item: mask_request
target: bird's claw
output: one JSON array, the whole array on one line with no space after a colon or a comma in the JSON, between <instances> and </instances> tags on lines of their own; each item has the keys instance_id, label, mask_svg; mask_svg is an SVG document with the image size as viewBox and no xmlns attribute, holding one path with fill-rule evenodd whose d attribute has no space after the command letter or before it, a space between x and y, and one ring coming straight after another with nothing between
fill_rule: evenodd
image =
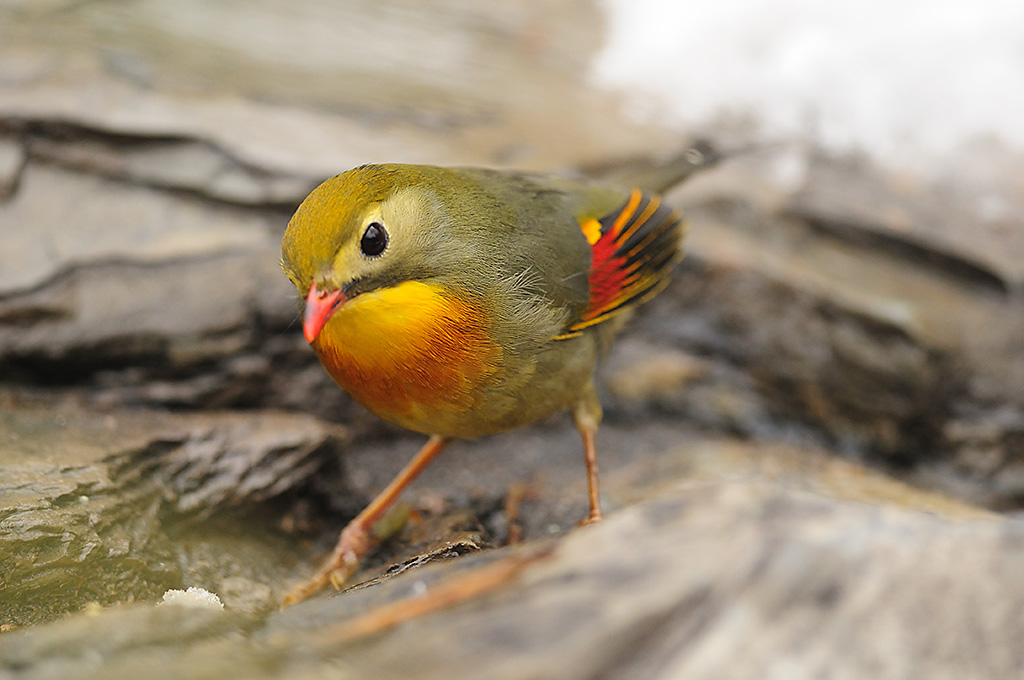
<instances>
[{"instance_id":1,"label":"bird's claw","mask_svg":"<svg viewBox=\"0 0 1024 680\"><path fill-rule=\"evenodd\" d=\"M296 588L282 600L282 608L298 603L308 598L329 584L339 591L356 571L363 556L373 547L374 541L367 531L360 526L354 526L350 524L342 533L338 544L329 558L310 580Z\"/></svg>"},{"instance_id":2,"label":"bird's claw","mask_svg":"<svg viewBox=\"0 0 1024 680\"><path fill-rule=\"evenodd\" d=\"M328 578L329 582L336 590L340 590L354 573L358 565L358 560L344 565L331 571Z\"/></svg>"}]
</instances>

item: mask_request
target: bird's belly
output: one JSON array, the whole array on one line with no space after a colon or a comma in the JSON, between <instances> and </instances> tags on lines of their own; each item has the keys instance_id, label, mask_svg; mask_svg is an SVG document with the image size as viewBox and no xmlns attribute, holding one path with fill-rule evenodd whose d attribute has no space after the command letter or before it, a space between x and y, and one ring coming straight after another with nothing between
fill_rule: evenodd
<instances>
[{"instance_id":1,"label":"bird's belly","mask_svg":"<svg viewBox=\"0 0 1024 680\"><path fill-rule=\"evenodd\" d=\"M458 385L465 381L465 377L455 372L436 370L424 370L421 364L419 372L400 371L372 379L351 380L346 371L329 371L336 382L356 400L382 419L410 430L426 434L437 434L449 437L470 437L477 426L473 405L475 400L463 396L470 390L459 389ZM442 385L451 385L454 389L445 389Z\"/></svg>"}]
</instances>

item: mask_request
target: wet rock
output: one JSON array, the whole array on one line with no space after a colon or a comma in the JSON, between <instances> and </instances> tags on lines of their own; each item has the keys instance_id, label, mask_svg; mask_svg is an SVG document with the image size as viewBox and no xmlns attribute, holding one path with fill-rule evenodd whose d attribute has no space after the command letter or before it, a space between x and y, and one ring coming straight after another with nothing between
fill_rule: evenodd
<instances>
[{"instance_id":1,"label":"wet rock","mask_svg":"<svg viewBox=\"0 0 1024 680\"><path fill-rule=\"evenodd\" d=\"M84 614L38 630L38 635L27 636L22 632L14 632L3 639L3 670L10 677L57 677L73 668L101 670L114 658L125 664L138 663L153 664L149 671L160 678L158 656L166 663L174 655L173 646L201 646L208 643L215 648L238 636L245 617L214 610L175 606L158 606L154 603L144 607L107 611L100 607L92 607Z\"/></svg>"},{"instance_id":2,"label":"wet rock","mask_svg":"<svg viewBox=\"0 0 1024 680\"><path fill-rule=\"evenodd\" d=\"M187 677L215 671L219 677L308 677L326 672L343 677L476 677L485 665L489 677L588 678L600 674L612 677L745 677L782 672L790 678L941 675L1014 677L1024 666L1015 643L1021 633L1016 614L1023 602L1015 576L1021 558L1022 524L1006 520L956 520L915 511L837 500L768 482L734 481L676 486L656 498L612 514L605 523L562 538L413 570L375 587L312 600L264 618L151 606L98 611L52 625L0 635L0 666L14 677L50 678L73 666L80 677Z\"/></svg>"},{"instance_id":3,"label":"wet rock","mask_svg":"<svg viewBox=\"0 0 1024 680\"><path fill-rule=\"evenodd\" d=\"M164 590L193 584L193 578L217 585L226 577L251 579L249 590L274 581L272 574L280 574L282 560L271 557L284 538L279 529L252 523L261 509L295 491L315 487L311 480L335 479L334 492L344 491L335 471L348 437L346 431L305 417L282 414L207 414L184 417L148 412L93 413L66 406L59 409L12 405L3 410L0 431L0 589L4 603L4 624L24 625L50 619L93 602L104 604L156 598ZM247 536L237 531L242 525L256 529ZM218 553L204 554L215 545Z\"/></svg>"}]
</instances>

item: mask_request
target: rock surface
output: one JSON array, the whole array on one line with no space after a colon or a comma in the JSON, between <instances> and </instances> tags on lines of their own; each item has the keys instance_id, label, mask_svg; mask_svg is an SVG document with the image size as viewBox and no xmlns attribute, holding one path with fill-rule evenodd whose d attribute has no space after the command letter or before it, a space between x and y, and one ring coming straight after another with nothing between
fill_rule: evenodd
<instances>
[{"instance_id":1,"label":"rock surface","mask_svg":"<svg viewBox=\"0 0 1024 680\"><path fill-rule=\"evenodd\" d=\"M260 621L227 611L151 605L101 610L29 631L12 632L0 638L0 659L12 677L54 678L74 667L77 677L198 677L320 677L445 678L484 674L488 678L697 677L1013 677L1024 664L1018 644L1023 599L1016 584L1022 559L1024 528L1019 522L950 519L908 510L837 500L760 481L682 485L654 500L624 508L603 524L560 539L522 546L400 575L377 587L303 603ZM955 578L948 568L953 561L973 578ZM979 654L980 640L992 651Z\"/></svg>"},{"instance_id":2,"label":"rock surface","mask_svg":"<svg viewBox=\"0 0 1024 680\"><path fill-rule=\"evenodd\" d=\"M4 624L21 626L51 619L89 605L154 599L166 590L200 577L220 590L246 584L261 591L261 601L272 595L270 587L287 576L288 555L275 556L287 544L268 527L266 513L280 521L287 515L282 504L268 512L274 501L305 488L305 497L316 499L316 485L337 476L337 459L349 442L346 430L305 416L264 411L258 414L205 413L182 416L153 412L89 413L73 407L8 406L0 418L0 580L3 588ZM237 532L244 525L252 536L239 542ZM202 564L214 556L218 564Z\"/></svg>"},{"instance_id":3,"label":"rock surface","mask_svg":"<svg viewBox=\"0 0 1024 680\"><path fill-rule=\"evenodd\" d=\"M688 254L667 291L641 310L601 371L606 423L599 434L607 523L576 531L587 502L578 435L565 417L481 441L456 443L427 471L380 530L387 540L357 576L361 586L277 612L277 601L332 545L341 527L409 458L422 439L399 433L354 405L324 374L297 331L298 301L278 265L280 235L293 208L321 178L362 162L386 160L479 164L633 177L694 144L690 137L632 120L615 97L586 84L586 68L604 29L596 4L520 1L492 7L462 0L384 3L12 2L0 9L0 450L0 678L103 677L606 677L964 678L1021 676L1021 503L1024 498L1024 225L1014 211L986 212L970 188L920 184L860 161L824 157L797 144L758 149L717 134L701 152L722 160L669 194L690 218ZM157 605L164 591L195 586L219 595L225 610Z\"/></svg>"}]
</instances>

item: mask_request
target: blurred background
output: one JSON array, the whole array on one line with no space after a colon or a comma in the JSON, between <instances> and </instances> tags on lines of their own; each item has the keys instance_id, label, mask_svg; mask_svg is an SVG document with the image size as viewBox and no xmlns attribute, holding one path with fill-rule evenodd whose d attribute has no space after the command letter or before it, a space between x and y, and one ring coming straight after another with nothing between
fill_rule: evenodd
<instances>
[{"instance_id":1,"label":"blurred background","mask_svg":"<svg viewBox=\"0 0 1024 680\"><path fill-rule=\"evenodd\" d=\"M993 182L1004 173L994 171L1020 153L1024 140L1021 118L1024 96L1012 83L1021 83L1024 72L1017 29L1024 21L1024 11L1014 3L992 0L967 5L956 1L821 3L794 1L751 3L741 1L676 3L654 0L629 3L612 1L601 3L608 19L608 38L592 63L593 81L604 87L617 88L634 95L647 94L647 106L639 105L636 117L688 126L733 129L767 139L799 139L837 153L867 154L889 166L962 181Z\"/></svg>"},{"instance_id":2,"label":"blurred background","mask_svg":"<svg viewBox=\"0 0 1024 680\"><path fill-rule=\"evenodd\" d=\"M678 385L644 397L628 413L658 408L734 432L800 432L864 456L935 463L942 453L974 451L978 436L1007 447L1006 427L1021 428L1024 370L1012 356L1022 347L1020 295L1024 279L1024 122L1024 54L1016 34L1024 10L1010 2L849 4L638 1L509 2L494 6L459 0L364 2L203 1L7 2L0 7L0 371L4 385L80 387L94 402L188 408L276 406L346 422L360 415L321 373L294 332L295 294L277 269L279 237L293 208L321 179L363 162L393 161L484 165L563 173L608 172L671 158L699 139L728 157L671 197L691 215L689 255L659 329L641 334L683 363L710 360L717 371L678 369ZM1011 503L1024 486L978 492L985 503ZM863 339L843 339L835 318L857 325ZM841 312L807 311L802 296ZM698 396L701 380L729 396ZM615 360L625 374L644 375L629 359Z\"/></svg>"},{"instance_id":3,"label":"blurred background","mask_svg":"<svg viewBox=\"0 0 1024 680\"><path fill-rule=\"evenodd\" d=\"M864 153L892 165L945 176L959 169L992 182L991 162L1022 150L1024 95L1015 87L1024 72L1017 33L1024 11L1010 1L986 0L968 5L958 2L839 3L828 6L794 0L761 5L740 1L675 3L663 0L546 3L523 0L492 9L452 0L428 2L216 2L8 2L4 3L3 81L10 111L42 105L41 90L48 85L53 109L106 121L133 116L156 123L160 100L209 99L208 110L247 100L267 118L298 109L309 118L271 161L338 162L326 155L345 145L354 158L360 150L341 130L315 144L316 122L335 115L376 134L360 135L367 146L424 129L447 130L468 159L546 165L564 161L558 153L589 157L632 150L659 125L677 131L725 131L760 140L804 141L838 153ZM507 142L487 141L483 130L500 124ZM430 152L409 148L405 153L409 160ZM60 102L51 90L72 85ZM401 156L401 145L392 139L392 155ZM269 139L254 146L276 147Z\"/></svg>"},{"instance_id":4,"label":"blurred background","mask_svg":"<svg viewBox=\"0 0 1024 680\"><path fill-rule=\"evenodd\" d=\"M363 412L330 382L300 336L296 294L278 267L280 237L294 207L322 179L362 163L391 161L482 165L561 173L621 174L697 147L722 160L669 195L690 217L687 256L668 290L643 310L610 357L600 380L609 423L601 435L610 507L624 507L666 480L774 474L820 490L823 460L850 463L844 494L872 475L909 484L880 494L913 507L963 503L1016 514L1024 501L1024 4L996 1L863 0L857 3L635 0L506 1L426 0L0 0L0 458L8 479L27 480L17 506L49 513L58 489L105 489L118 512L147 498L141 478L160 488L157 514L131 512L135 541L101 565L79 549L79 529L44 531L27 519L23 530L60 536L45 560L23 561L1 581L19 624L49 619L86 602L147 598L200 573L217 584L258 563L238 598L265 608L276 593L252 584L295 578L294 537L331 536L323 524L353 511L401 465L419 443ZM521 518L527 538L573 527L584 506L575 432L564 418L531 430L454 446L423 483L457 507L470 508L498 544L509 534L502 504L513 481L534 480L539 488ZM215 516L227 507L244 516L192 553L167 537L164 522ZM78 581L77 596L55 605L28 586L57 564ZM103 547L114 540L105 511L66 511L46 527L83 521ZM256 547L228 544L246 521L279 532ZM119 589L96 590L114 567L120 571ZM198 464L213 453L236 464ZM31 541L4 550L35 554ZM97 477L65 479L71 467Z\"/></svg>"}]
</instances>

